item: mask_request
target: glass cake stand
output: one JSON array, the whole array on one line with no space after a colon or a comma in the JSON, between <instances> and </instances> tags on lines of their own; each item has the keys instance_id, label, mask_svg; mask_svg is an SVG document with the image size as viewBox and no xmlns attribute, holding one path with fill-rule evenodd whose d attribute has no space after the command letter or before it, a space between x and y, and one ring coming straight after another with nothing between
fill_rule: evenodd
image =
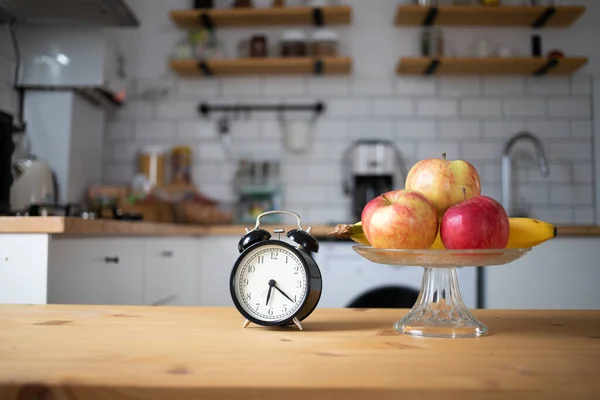
<instances>
[{"instance_id":1,"label":"glass cake stand","mask_svg":"<svg viewBox=\"0 0 600 400\"><path fill-rule=\"evenodd\" d=\"M375 263L398 266L417 266L424 267L424 271L420 293L412 309L402 318L394 323L394 328L401 333L416 336L446 338L479 337L487 332L487 327L473 316L463 302L458 284L456 267L477 266L491 266L507 264L524 256L532 248L514 249L457 250L413 250L379 249L363 245L356 245L352 248L361 256Z\"/></svg>"}]
</instances>

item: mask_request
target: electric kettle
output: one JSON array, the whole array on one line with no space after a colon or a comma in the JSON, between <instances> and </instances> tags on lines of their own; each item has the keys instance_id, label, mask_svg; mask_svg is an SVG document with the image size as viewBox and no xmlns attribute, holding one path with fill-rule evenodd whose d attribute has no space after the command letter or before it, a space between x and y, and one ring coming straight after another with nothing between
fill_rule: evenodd
<instances>
[{"instance_id":1,"label":"electric kettle","mask_svg":"<svg viewBox=\"0 0 600 400\"><path fill-rule=\"evenodd\" d=\"M48 163L34 155L17 158L12 164L12 168L14 179L10 193L10 202L12 210L23 210L34 204L55 204L57 201L57 184L55 176Z\"/></svg>"}]
</instances>

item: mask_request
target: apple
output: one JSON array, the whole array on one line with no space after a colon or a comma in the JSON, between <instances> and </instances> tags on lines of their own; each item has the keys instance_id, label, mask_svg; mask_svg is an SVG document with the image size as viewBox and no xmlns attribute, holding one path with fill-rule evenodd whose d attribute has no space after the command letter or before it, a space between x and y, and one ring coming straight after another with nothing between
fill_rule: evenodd
<instances>
[{"instance_id":1,"label":"apple","mask_svg":"<svg viewBox=\"0 0 600 400\"><path fill-rule=\"evenodd\" d=\"M505 248L509 240L510 228L508 215L502 205L492 198L485 196L476 196L449 208L443 216L440 226L440 234L443 245L448 249L496 249Z\"/></svg>"},{"instance_id":2,"label":"apple","mask_svg":"<svg viewBox=\"0 0 600 400\"><path fill-rule=\"evenodd\" d=\"M437 236L438 228L438 220L436 207L424 195L416 191L406 190L393 190L376 197L366 204L362 211L361 220L365 235L372 247L377 248L402 249L429 249Z\"/></svg>"},{"instance_id":3,"label":"apple","mask_svg":"<svg viewBox=\"0 0 600 400\"><path fill-rule=\"evenodd\" d=\"M461 160L448 161L445 154L440 158L426 159L418 162L410 169L405 182L405 189L414 190L421 192L434 204L437 210L439 219L441 219L446 210L453 205L463 201L463 187L466 191L467 199L481 194L480 177L475 167L467 161Z\"/></svg>"}]
</instances>

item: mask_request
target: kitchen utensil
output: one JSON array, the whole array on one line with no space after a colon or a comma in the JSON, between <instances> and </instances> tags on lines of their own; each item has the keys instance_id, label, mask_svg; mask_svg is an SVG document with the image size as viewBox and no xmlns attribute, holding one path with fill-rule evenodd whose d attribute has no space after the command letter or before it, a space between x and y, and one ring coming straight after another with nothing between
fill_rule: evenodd
<instances>
[{"instance_id":1,"label":"kitchen utensil","mask_svg":"<svg viewBox=\"0 0 600 400\"><path fill-rule=\"evenodd\" d=\"M171 152L171 184L191 184L192 178L191 180L192 156L192 149L188 146L175 146Z\"/></svg>"},{"instance_id":2,"label":"kitchen utensil","mask_svg":"<svg viewBox=\"0 0 600 400\"><path fill-rule=\"evenodd\" d=\"M498 48L498 56L504 58L508 58L513 56L513 52L511 48L507 46L503 45Z\"/></svg>"},{"instance_id":3,"label":"kitchen utensil","mask_svg":"<svg viewBox=\"0 0 600 400\"><path fill-rule=\"evenodd\" d=\"M57 195L58 192L57 183L54 173L48 163L34 155L31 154L25 157L17 159L14 163L12 169L13 169L14 181L11 188L10 198L11 208L21 210L26 208L33 204L42 204L47 203L54 204L58 202Z\"/></svg>"},{"instance_id":4,"label":"kitchen utensil","mask_svg":"<svg viewBox=\"0 0 600 400\"><path fill-rule=\"evenodd\" d=\"M325 57L332 57L338 55L338 35L334 31L326 29L319 29L314 32L311 38L311 48L310 53L312 56Z\"/></svg>"},{"instance_id":5,"label":"kitchen utensil","mask_svg":"<svg viewBox=\"0 0 600 400\"><path fill-rule=\"evenodd\" d=\"M251 323L263 326L285 326L293 324L299 329L303 329L301 322L308 317L317 306L321 296L322 279L319 267L310 254L319 250L319 242L310 234L311 228L303 230L300 216L292 211L274 210L260 214L256 219L255 227L244 235L239 241L238 250L241 254L234 264L230 278L230 293L235 306L245 319L243 329ZM273 214L289 215L296 218L297 228L289 230L286 236L297 245L292 245L280 239L280 235L286 231L280 228L273 231L279 235L277 239L271 239L271 233L259 227L261 218Z\"/></svg>"},{"instance_id":6,"label":"kitchen utensil","mask_svg":"<svg viewBox=\"0 0 600 400\"><path fill-rule=\"evenodd\" d=\"M240 160L235 174L234 181L235 191L238 198L238 202L237 212L239 221L245 223L249 223L255 220L258 215L269 210L281 207L281 194L282 190L280 176L280 162L273 160L264 160L260 161L246 160ZM269 215L264 218L269 223L277 223L279 215Z\"/></svg>"},{"instance_id":7,"label":"kitchen utensil","mask_svg":"<svg viewBox=\"0 0 600 400\"><path fill-rule=\"evenodd\" d=\"M370 246L356 245L352 248L364 258L378 264L407 267L417 266L424 267L424 271L420 294L416 303L408 313L394 324L394 328L401 333L416 336L446 338L471 337L479 337L487 332L487 327L473 316L464 304L461 296L457 278L456 267L479 266L493 266L507 264L520 258L527 254L532 248L516 249L454 250L419 250L377 249Z\"/></svg>"},{"instance_id":8,"label":"kitchen utensil","mask_svg":"<svg viewBox=\"0 0 600 400\"><path fill-rule=\"evenodd\" d=\"M235 153L234 148L231 137L230 126L230 122L227 116L224 116L217 121L217 133L225 151L225 155L231 160L235 158Z\"/></svg>"},{"instance_id":9,"label":"kitchen utensil","mask_svg":"<svg viewBox=\"0 0 600 400\"><path fill-rule=\"evenodd\" d=\"M283 33L281 39L281 56L286 57L302 57L307 55L307 44L306 35L300 30L288 30Z\"/></svg>"},{"instance_id":10,"label":"kitchen utensil","mask_svg":"<svg viewBox=\"0 0 600 400\"><path fill-rule=\"evenodd\" d=\"M312 141L314 134L314 119L308 120L302 120L298 119L292 120L288 120L280 119L280 125L283 132L284 142L285 145L288 150L295 153L301 153L307 151Z\"/></svg>"},{"instance_id":11,"label":"kitchen utensil","mask_svg":"<svg viewBox=\"0 0 600 400\"><path fill-rule=\"evenodd\" d=\"M165 184L165 149L159 146L146 146L141 149L138 162L138 172L144 175L148 180L151 188L159 187Z\"/></svg>"},{"instance_id":12,"label":"kitchen utensil","mask_svg":"<svg viewBox=\"0 0 600 400\"><path fill-rule=\"evenodd\" d=\"M421 36L421 55L428 57L440 57L444 56L444 41L443 32L438 28L427 27L422 30Z\"/></svg>"},{"instance_id":13,"label":"kitchen utensil","mask_svg":"<svg viewBox=\"0 0 600 400\"><path fill-rule=\"evenodd\" d=\"M251 37L249 44L250 50L250 57L268 57L268 43L266 35L256 35Z\"/></svg>"}]
</instances>

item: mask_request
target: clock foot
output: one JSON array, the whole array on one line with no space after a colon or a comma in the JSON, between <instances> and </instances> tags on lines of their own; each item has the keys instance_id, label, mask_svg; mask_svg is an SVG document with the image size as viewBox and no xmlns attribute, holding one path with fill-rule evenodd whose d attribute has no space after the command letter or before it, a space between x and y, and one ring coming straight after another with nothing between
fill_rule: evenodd
<instances>
[{"instance_id":1,"label":"clock foot","mask_svg":"<svg viewBox=\"0 0 600 400\"><path fill-rule=\"evenodd\" d=\"M303 329L302 325L301 325L299 320L298 319L294 317L293 320L294 324L298 327L298 329L302 331Z\"/></svg>"},{"instance_id":2,"label":"clock foot","mask_svg":"<svg viewBox=\"0 0 600 400\"><path fill-rule=\"evenodd\" d=\"M250 321L247 319L246 319L243 324L243 328L245 328L252 322Z\"/></svg>"}]
</instances>

